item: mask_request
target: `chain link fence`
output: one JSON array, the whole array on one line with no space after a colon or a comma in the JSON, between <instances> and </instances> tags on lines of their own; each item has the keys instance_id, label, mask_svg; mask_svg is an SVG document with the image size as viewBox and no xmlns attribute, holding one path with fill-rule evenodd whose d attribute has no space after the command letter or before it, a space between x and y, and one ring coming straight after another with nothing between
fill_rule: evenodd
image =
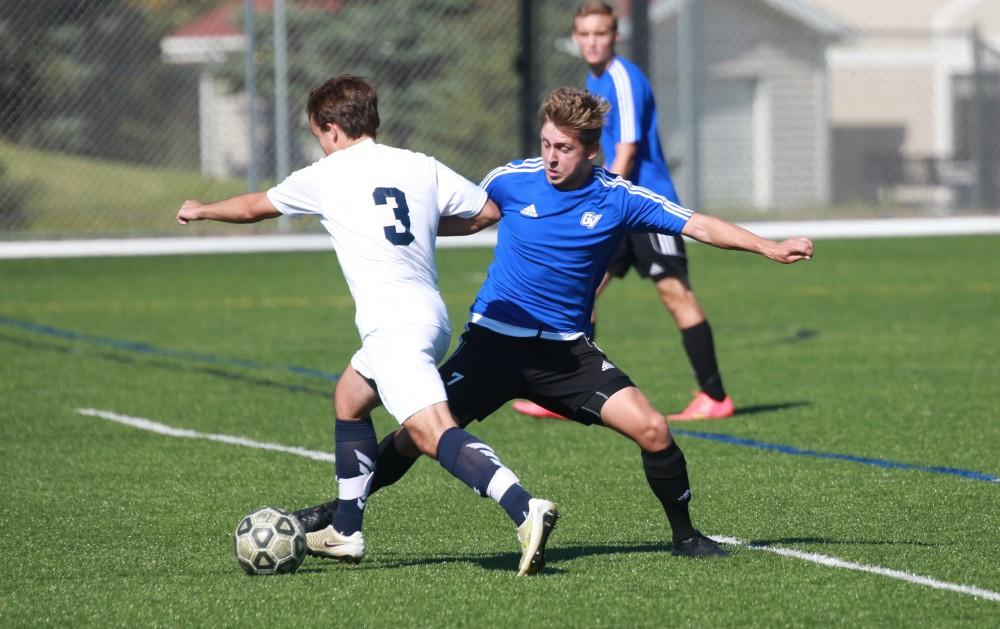
<instances>
[{"instance_id":1,"label":"chain link fence","mask_svg":"<svg viewBox=\"0 0 1000 629\"><path fill-rule=\"evenodd\" d=\"M477 182L490 168L518 155L518 4L464 0L419 0L371 2L343 0L288 0L283 3L287 45L281 49L287 85L275 84L275 2L260 0L5 0L0 6L0 82L4 105L0 115L0 238L178 234L172 215L186 197L208 200L269 186L289 170L301 167L321 155L303 113L308 90L331 76L349 71L369 77L379 90L382 124L378 140L432 154ZM199 224L183 229L185 234L321 230L316 222L291 220L250 227ZM275 93L287 92L285 107L276 107ZM280 165L278 143L282 141L289 163ZM249 44L254 74L244 72Z\"/></svg>"},{"instance_id":2,"label":"chain link fence","mask_svg":"<svg viewBox=\"0 0 1000 629\"><path fill-rule=\"evenodd\" d=\"M179 232L172 215L186 197L210 200L266 186L319 156L302 111L309 88L340 72L369 76L380 92L381 141L432 154L476 182L494 166L536 150L534 108L547 91L562 84L582 85L587 71L569 37L576 0L4 0L0 5L0 239L305 231L319 231L315 221L269 222L259 226L192 225ZM683 202L732 219L997 213L1000 199L1000 16L985 3L964 2L966 13L942 16L950 2L927 2L933 11L908 10L907 0L884 0L876 12L860 0L620 0L622 38L618 50L645 65L659 103L660 130Z\"/></svg>"}]
</instances>

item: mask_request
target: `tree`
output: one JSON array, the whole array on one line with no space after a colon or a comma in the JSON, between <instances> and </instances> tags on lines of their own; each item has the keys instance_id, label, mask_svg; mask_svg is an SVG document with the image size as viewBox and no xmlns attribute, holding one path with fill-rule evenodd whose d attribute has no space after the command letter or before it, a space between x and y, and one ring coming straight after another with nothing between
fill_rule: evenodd
<instances>
[{"instance_id":1,"label":"tree","mask_svg":"<svg viewBox=\"0 0 1000 629\"><path fill-rule=\"evenodd\" d=\"M290 4L287 12L288 34L289 93L299 147L313 144L302 114L304 97L312 87L337 74L354 73L370 79L378 89L381 119L380 141L435 155L470 178L479 179L491 168L516 156L517 140L511 129L516 123L518 78L515 71L517 7L515 3L485 3L472 0L416 0L404 3L368 2L345 2L338 11L317 8L309 3ZM258 15L256 26L256 81L259 97L266 102L274 101L273 67L274 51L272 15ZM243 59L233 58L218 70L235 90L243 90Z\"/></svg>"},{"instance_id":2,"label":"tree","mask_svg":"<svg viewBox=\"0 0 1000 629\"><path fill-rule=\"evenodd\" d=\"M178 125L176 114L187 94L194 91L192 77L178 68L161 63L159 43L164 33L184 19L188 19L197 5L204 11L204 3L187 0L162 5L154 0L103 0L99 2L78 2L74 0L9 0L0 4L0 97L6 105L0 116L0 134L18 143L105 158L147 163L165 163L182 151L172 149L172 145L194 143L192 125ZM177 135L164 131L172 125Z\"/></svg>"}]
</instances>

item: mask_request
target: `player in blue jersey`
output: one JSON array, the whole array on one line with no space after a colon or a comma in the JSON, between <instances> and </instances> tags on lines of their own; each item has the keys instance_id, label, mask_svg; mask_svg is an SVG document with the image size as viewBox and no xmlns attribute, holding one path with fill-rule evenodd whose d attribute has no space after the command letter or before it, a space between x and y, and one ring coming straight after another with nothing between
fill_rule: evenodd
<instances>
[{"instance_id":1,"label":"player in blue jersey","mask_svg":"<svg viewBox=\"0 0 1000 629\"><path fill-rule=\"evenodd\" d=\"M724 551L693 527L688 510L691 492L683 453L673 440L665 419L626 375L589 339L590 317L597 289L620 240L636 230L685 235L720 248L751 251L784 264L810 258L813 244L803 237L775 243L717 218L696 214L649 190L632 184L593 164L608 104L592 94L577 88L560 88L549 95L540 111L542 156L510 163L489 173L482 185L501 212L495 258L471 310L470 320L458 347L439 369L453 414L461 426L485 418L513 398L527 398L584 425L605 426L636 442L648 484L661 504L672 531L672 554L684 556L724 555ZM405 426L381 441L371 489L372 493L402 478L419 455ZM364 416L380 403L371 385L354 374L345 374L337 386L351 392L357 406L352 413ZM309 528L322 518L323 506L297 512Z\"/></svg>"},{"instance_id":2,"label":"player in blue jersey","mask_svg":"<svg viewBox=\"0 0 1000 629\"><path fill-rule=\"evenodd\" d=\"M590 1L580 5L574 17L573 38L590 69L586 81L586 89L608 100L611 106L601 138L605 168L676 203L680 203L662 150L657 128L657 111L651 87L647 79L636 65L614 52L618 35L616 15L608 2ZM700 391L684 410L667 416L671 420L722 419L734 414L734 403L724 388L717 361L712 330L694 293L689 279L684 241L680 236L652 232L632 234L623 240L599 289L599 294L613 277L622 277L633 267L641 277L652 279L662 302L676 322ZM553 416L545 409L528 401L515 402L515 410L538 417Z\"/></svg>"}]
</instances>

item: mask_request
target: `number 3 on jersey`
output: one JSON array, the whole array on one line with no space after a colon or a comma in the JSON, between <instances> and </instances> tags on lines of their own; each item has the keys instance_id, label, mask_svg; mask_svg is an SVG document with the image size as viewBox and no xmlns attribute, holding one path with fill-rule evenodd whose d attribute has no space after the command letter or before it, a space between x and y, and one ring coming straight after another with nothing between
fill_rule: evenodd
<instances>
[{"instance_id":1,"label":"number 3 on jersey","mask_svg":"<svg viewBox=\"0 0 1000 629\"><path fill-rule=\"evenodd\" d=\"M409 210L405 195L402 191L396 188L377 187L373 192L373 198L376 205L389 205L392 209L396 220L403 228L403 232L398 232L395 225L384 226L384 232L386 239L394 245L405 246L413 242L415 237L410 230L410 223Z\"/></svg>"}]
</instances>

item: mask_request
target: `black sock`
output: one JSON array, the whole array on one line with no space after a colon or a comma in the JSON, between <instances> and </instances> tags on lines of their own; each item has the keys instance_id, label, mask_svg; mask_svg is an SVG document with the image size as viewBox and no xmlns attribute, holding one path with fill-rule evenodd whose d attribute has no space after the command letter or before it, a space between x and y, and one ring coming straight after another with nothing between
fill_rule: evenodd
<instances>
[{"instance_id":1,"label":"black sock","mask_svg":"<svg viewBox=\"0 0 1000 629\"><path fill-rule=\"evenodd\" d=\"M694 326L681 330L683 344L695 373L699 388L716 401L722 401L726 396L718 366L715 352L713 334L709 324L706 320Z\"/></svg>"},{"instance_id":2,"label":"black sock","mask_svg":"<svg viewBox=\"0 0 1000 629\"><path fill-rule=\"evenodd\" d=\"M691 498L691 492L686 469L686 463L682 452L675 442L668 447L662 451L653 453L643 452L642 457L644 469L649 486L660 501L672 530L672 538L675 543L696 533L689 515L688 505Z\"/></svg>"},{"instance_id":3,"label":"black sock","mask_svg":"<svg viewBox=\"0 0 1000 629\"><path fill-rule=\"evenodd\" d=\"M370 495L382 488L393 484L404 476L417 459L410 458L399 452L395 445L395 432L388 435L379 443L376 468L369 494Z\"/></svg>"}]
</instances>

